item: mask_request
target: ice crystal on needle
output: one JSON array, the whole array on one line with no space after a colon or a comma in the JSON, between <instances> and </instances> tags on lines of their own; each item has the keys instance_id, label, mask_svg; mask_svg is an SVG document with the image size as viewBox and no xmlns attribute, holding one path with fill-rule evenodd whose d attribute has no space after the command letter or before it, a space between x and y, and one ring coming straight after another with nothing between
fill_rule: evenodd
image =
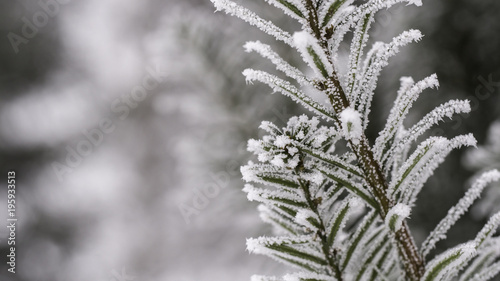
<instances>
[{"instance_id":1,"label":"ice crystal on needle","mask_svg":"<svg viewBox=\"0 0 500 281\"><path fill-rule=\"evenodd\" d=\"M388 213L385 220L386 225L394 231L398 231L401 228L403 220L407 219L409 217L411 210L409 206L401 203L398 203L397 205L392 208L391 209Z\"/></svg>"},{"instance_id":2,"label":"ice crystal on needle","mask_svg":"<svg viewBox=\"0 0 500 281\"><path fill-rule=\"evenodd\" d=\"M363 133L363 130L361 122L361 114L351 108L347 108L340 113L340 118L342 126L342 130L345 138L352 141L357 144Z\"/></svg>"}]
</instances>

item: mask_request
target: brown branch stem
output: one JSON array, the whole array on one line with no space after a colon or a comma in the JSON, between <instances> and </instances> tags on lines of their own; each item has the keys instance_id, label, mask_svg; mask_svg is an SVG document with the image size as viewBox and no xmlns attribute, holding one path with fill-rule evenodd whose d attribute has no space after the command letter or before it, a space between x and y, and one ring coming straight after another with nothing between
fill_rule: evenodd
<instances>
[{"instance_id":1,"label":"brown branch stem","mask_svg":"<svg viewBox=\"0 0 500 281\"><path fill-rule=\"evenodd\" d=\"M317 215L320 221L319 222L320 228L317 234L321 241L322 250L329 267L332 272L335 276L338 281L343 281L342 273L337 263L336 264L335 251L329 245L327 241L327 235L326 226L319 213L318 209L318 205L315 201L311 196L309 189L309 183L307 182L305 183L299 180L300 185L304 193L305 197L310 209Z\"/></svg>"},{"instance_id":2,"label":"brown branch stem","mask_svg":"<svg viewBox=\"0 0 500 281\"><path fill-rule=\"evenodd\" d=\"M363 132L359 142L355 143L349 140L349 145L357 157L359 163L364 173L365 180L369 185L370 190L380 205L378 212L382 220L384 220L389 210L395 203L387 196L388 184L380 165L375 159L367 138ZM414 241L407 223L405 220L399 231L394 233L398 249L405 271L407 280L418 281L423 275L425 271L425 266L423 258L419 254L418 249ZM325 92L329 99L336 113L340 113L349 106L349 102L338 78L336 71L334 70L328 81L320 81L315 85L319 90ZM311 0L306 0L306 7L309 13L308 18L310 27L314 35L333 64L333 62L327 42L327 38L323 38L318 23L318 13ZM338 127L342 128L338 118L336 121Z\"/></svg>"}]
</instances>

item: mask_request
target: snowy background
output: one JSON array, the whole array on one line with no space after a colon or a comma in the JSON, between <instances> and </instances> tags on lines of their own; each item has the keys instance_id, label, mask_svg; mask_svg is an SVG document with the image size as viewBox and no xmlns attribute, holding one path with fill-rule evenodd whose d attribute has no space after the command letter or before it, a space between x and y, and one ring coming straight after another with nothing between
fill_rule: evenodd
<instances>
[{"instance_id":1,"label":"snowy background","mask_svg":"<svg viewBox=\"0 0 500 281\"><path fill-rule=\"evenodd\" d=\"M290 116L302 112L300 108L260 84L246 86L241 72L244 68L271 69L263 58L243 52L244 41L255 40L272 43L271 39L238 20L215 12L209 0L159 0L139 1L129 0L43 1L19 0L0 3L0 113L0 174L7 178L7 171L14 169L17 175L18 214L16 275L7 272L7 228L0 228L0 280L75 281L248 280L251 274L280 274L284 268L269 259L245 253L245 238L270 233L270 228L260 222L254 205L245 199L238 166L247 163L246 140L259 134L257 128L261 120L270 120L283 126ZM425 1L422 8L399 6L381 13L372 33L377 40L386 40L408 28L419 28L425 35L424 40L400 53L385 71L376 96L369 135L373 140L387 115L401 76L413 76L418 80L436 71L441 83L439 90L426 92L412 113L416 119L448 99L471 99L473 111L469 116L460 116L435 130L434 134L452 136L473 131L480 144L486 143L488 126L500 116L500 20L500 2L492 0L477 1ZM422 239L463 193L466 181L475 170L465 170L461 151L453 153L426 186L410 222L417 240ZM484 216L464 218L452 231L450 245L472 237L484 221ZM298 27L273 8L262 8L263 0L240 2L286 29L294 32ZM3 185L0 194L0 218L7 218L7 194ZM277 44L282 56L296 63L299 55ZM28 32L21 43L11 44L11 32L21 36ZM36 23L35 29L25 30L26 22ZM58 3L49 7L42 3Z\"/></svg>"}]
</instances>

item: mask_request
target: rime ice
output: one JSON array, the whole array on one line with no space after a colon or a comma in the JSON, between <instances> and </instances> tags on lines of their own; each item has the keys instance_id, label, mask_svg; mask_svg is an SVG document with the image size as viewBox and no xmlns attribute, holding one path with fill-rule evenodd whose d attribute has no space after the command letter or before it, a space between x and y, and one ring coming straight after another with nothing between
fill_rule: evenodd
<instances>
[{"instance_id":1,"label":"rime ice","mask_svg":"<svg viewBox=\"0 0 500 281\"><path fill-rule=\"evenodd\" d=\"M409 206L404 204L398 203L397 205L390 209L390 210L387 215L385 220L385 224L394 231L396 232L397 231L401 228L403 221L409 217L411 210Z\"/></svg>"},{"instance_id":2,"label":"rime ice","mask_svg":"<svg viewBox=\"0 0 500 281\"><path fill-rule=\"evenodd\" d=\"M353 141L354 144L358 144L359 140L363 133L363 129L361 123L361 114L353 109L351 108L347 108L340 113L340 118L344 135L346 139Z\"/></svg>"}]
</instances>

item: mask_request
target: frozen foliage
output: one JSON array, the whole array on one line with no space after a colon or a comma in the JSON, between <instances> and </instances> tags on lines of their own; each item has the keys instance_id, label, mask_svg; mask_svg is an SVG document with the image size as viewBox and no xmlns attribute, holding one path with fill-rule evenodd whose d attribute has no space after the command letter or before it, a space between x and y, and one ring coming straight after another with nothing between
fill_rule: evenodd
<instances>
[{"instance_id":1,"label":"frozen foliage","mask_svg":"<svg viewBox=\"0 0 500 281\"><path fill-rule=\"evenodd\" d=\"M292 42L291 35L278 27L271 22L265 20L259 17L254 13L246 8L242 7L231 1L225 0L212 0L213 3L217 10L223 10L227 13L238 17L244 20L250 24L256 26L264 32L275 37L275 38L291 45L293 44Z\"/></svg>"},{"instance_id":2,"label":"frozen foliage","mask_svg":"<svg viewBox=\"0 0 500 281\"><path fill-rule=\"evenodd\" d=\"M500 169L500 120L498 120L490 126L487 137L486 143L477 149L467 151L463 160L463 164L468 168L475 171L479 174L491 169ZM472 214L478 218L482 218L500 210L500 185L499 183L486 190L484 198L481 202L472 208Z\"/></svg>"},{"instance_id":3,"label":"frozen foliage","mask_svg":"<svg viewBox=\"0 0 500 281\"><path fill-rule=\"evenodd\" d=\"M250 162L241 169L248 199L260 203L258 209L264 221L275 226L278 236L247 239L247 250L252 253L265 255L296 268L296 272L280 277L253 276L251 280L347 280L437 280L489 280L499 272L497 260L500 256L500 237L494 236L500 223L500 213L493 215L474 240L456 246L430 259L426 256L480 195L482 191L489 183L500 180L500 172L493 170L480 176L461 200L448 213L419 249L412 238L407 222L419 193L427 180L452 150L464 146L477 146L473 135L460 135L450 139L433 136L419 140L432 126L456 114L470 112L469 101L452 100L437 107L409 128L405 128L404 122L412 106L425 90L438 88L439 84L435 74L416 82L410 77L401 77L401 86L384 128L371 146L365 135L371 104L381 71L401 48L422 38L422 34L417 30L404 31L388 43L376 42L368 47L369 30L377 11L402 2L419 6L423 3L418 0L370 0L364 1L336 0L266 0L270 4L282 9L284 13L296 19L302 26L302 30L291 35L245 8L227 0L212 0L217 8L239 17L294 48L313 71L309 76L283 59L267 45L257 41L245 44L246 52L256 52L273 63L279 71L296 82L291 82L260 70L247 69L243 73L249 83L256 81L264 83L310 110L314 117L303 115L290 118L285 127L281 128L264 120L260 128L267 132L260 140L249 139L248 150L256 155L258 163ZM339 68L337 49L349 31L353 32L347 70ZM308 91L312 87L325 96L329 102L328 106L313 99Z\"/></svg>"},{"instance_id":4,"label":"frozen foliage","mask_svg":"<svg viewBox=\"0 0 500 281\"><path fill-rule=\"evenodd\" d=\"M422 252L424 256L428 254L439 240L446 238L446 233L451 227L468 209L473 203L481 194L484 188L491 182L500 180L500 172L497 170L493 170L485 173L474 182L473 186L469 189L465 195L458 203L458 204L450 209L447 215L438 225L435 229L424 242L422 246Z\"/></svg>"},{"instance_id":5,"label":"frozen foliage","mask_svg":"<svg viewBox=\"0 0 500 281\"><path fill-rule=\"evenodd\" d=\"M355 144L359 143L359 141L363 133L363 130L361 122L361 117L360 113L355 110L351 108L347 108L340 113L340 120L342 125L342 129L343 135L347 140L351 140Z\"/></svg>"},{"instance_id":6,"label":"frozen foliage","mask_svg":"<svg viewBox=\"0 0 500 281\"><path fill-rule=\"evenodd\" d=\"M294 43L297 48L301 54L303 59L315 72L317 76L327 78L331 75L333 71L333 67L330 63L325 52L319 45L318 40L309 33L305 31L297 32L293 35Z\"/></svg>"},{"instance_id":7,"label":"frozen foliage","mask_svg":"<svg viewBox=\"0 0 500 281\"><path fill-rule=\"evenodd\" d=\"M244 46L246 52L254 51L258 53L265 58L270 60L276 65L277 69L285 73L287 76L296 80L303 86L310 84L310 81L296 68L290 65L285 61L276 53L272 50L270 46L262 43L259 41L252 42L247 42Z\"/></svg>"},{"instance_id":8,"label":"frozen foliage","mask_svg":"<svg viewBox=\"0 0 500 281\"><path fill-rule=\"evenodd\" d=\"M403 221L409 217L411 210L409 206L401 203L399 203L392 208L391 208L387 215L385 219L385 224L393 231L397 231L401 228Z\"/></svg>"}]
</instances>

